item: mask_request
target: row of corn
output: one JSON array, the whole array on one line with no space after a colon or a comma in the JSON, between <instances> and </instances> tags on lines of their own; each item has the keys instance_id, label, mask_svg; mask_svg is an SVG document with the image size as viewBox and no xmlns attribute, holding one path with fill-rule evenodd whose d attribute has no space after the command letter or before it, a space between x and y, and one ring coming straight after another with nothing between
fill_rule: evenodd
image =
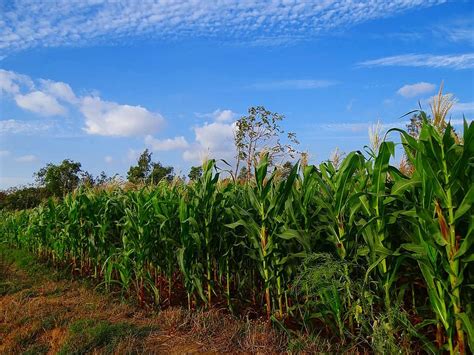
<instances>
[{"instance_id":1,"label":"row of corn","mask_svg":"<svg viewBox=\"0 0 474 355\"><path fill-rule=\"evenodd\" d=\"M131 190L114 187L88 190L80 189L60 200L51 199L35 209L1 214L0 239L17 247L28 249L58 265L67 266L73 273L94 278L108 290L136 297L140 303L162 305L181 303L190 308L198 307L225 306L238 314L250 309L276 320L312 318L335 325L340 335L361 327L360 318L369 308L389 311L395 307L411 308L419 319L416 330L435 329L431 339L439 348L460 353L473 349L474 217L474 123L464 123L462 138L458 138L449 125L441 132L425 119L419 137L414 138L402 130L392 130L392 135L399 133L410 173L406 175L390 163L395 154L396 143L385 140L375 150L349 153L339 165L327 161L317 166L295 166L284 180L270 169L268 155L262 154L250 182L236 182L221 176L213 159L203 164L203 176L193 183L163 182L158 185ZM302 275L321 259L314 255L328 255L341 276L326 286L300 282ZM366 293L352 290L351 280L362 279L362 289L373 292L369 307L359 298ZM323 276L333 275L330 269ZM343 289L333 289L339 283Z\"/></svg>"}]
</instances>

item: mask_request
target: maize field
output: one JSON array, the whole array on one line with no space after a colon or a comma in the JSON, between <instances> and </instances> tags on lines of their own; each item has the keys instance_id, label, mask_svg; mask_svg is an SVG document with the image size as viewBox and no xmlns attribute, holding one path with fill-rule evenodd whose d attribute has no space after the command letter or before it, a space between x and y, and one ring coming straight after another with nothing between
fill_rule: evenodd
<instances>
[{"instance_id":1,"label":"maize field","mask_svg":"<svg viewBox=\"0 0 474 355\"><path fill-rule=\"evenodd\" d=\"M418 138L400 129L391 129L386 137L399 136L411 173L391 165L397 144L387 138L374 150L357 151L347 154L339 165L328 161L316 166L296 165L284 180L270 168L269 155L262 154L249 183L223 178L213 159L204 163L202 177L188 184L177 181L134 189L112 187L91 189L81 188L61 200L51 198L37 208L0 214L0 241L21 249L27 249L59 267L68 268L76 276L88 277L107 290L138 301L142 307L180 305L189 309L224 307L234 314L259 316L288 327L302 327L309 332L325 329L342 341L355 334L367 336L379 330L396 337L402 327L413 335L427 352L465 353L474 350L474 252L474 123L464 122L463 132L457 138L449 124L442 132L425 119Z\"/></svg>"}]
</instances>

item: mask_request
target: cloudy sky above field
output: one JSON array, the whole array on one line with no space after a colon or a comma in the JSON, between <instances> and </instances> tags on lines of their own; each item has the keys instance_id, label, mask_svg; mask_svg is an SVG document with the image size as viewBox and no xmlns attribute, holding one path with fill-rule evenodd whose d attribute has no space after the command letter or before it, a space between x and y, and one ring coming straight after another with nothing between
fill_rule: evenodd
<instances>
[{"instance_id":1,"label":"cloudy sky above field","mask_svg":"<svg viewBox=\"0 0 474 355\"><path fill-rule=\"evenodd\" d=\"M459 122L463 114L470 120L474 113L474 6L472 1L385 0L375 1L252 1L240 0L204 1L49 1L18 1L0 0L0 189L33 182L33 173L46 164L68 158L80 161L84 169L96 174L102 171L124 175L139 153L147 148L153 151L154 158L184 174L206 156L229 159L233 156L233 122L251 106L261 105L285 115L285 128L296 133L301 143L300 149L308 151L313 162L324 160L336 146L343 151L361 149L367 142L367 128L379 119L386 127L404 124L403 114L422 105L425 109L441 82L445 82L445 91L454 93L459 100L452 113L453 122Z\"/></svg>"}]
</instances>

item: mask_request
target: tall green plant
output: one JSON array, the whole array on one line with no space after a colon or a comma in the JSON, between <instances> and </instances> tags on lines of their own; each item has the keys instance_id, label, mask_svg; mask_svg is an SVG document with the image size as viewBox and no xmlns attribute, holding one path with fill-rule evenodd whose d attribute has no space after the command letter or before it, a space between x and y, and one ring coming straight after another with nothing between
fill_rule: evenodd
<instances>
[{"instance_id":1,"label":"tall green plant","mask_svg":"<svg viewBox=\"0 0 474 355\"><path fill-rule=\"evenodd\" d=\"M452 133L452 126L448 123L444 131L436 129L426 118L426 114L422 113L423 123L418 141L402 130L394 130L400 132L407 156L414 168L413 176L399 179L392 188L392 193L413 208L405 213L412 223L414 230L411 241L403 246L415 260L416 259L427 285L430 303L440 323L444 327L448 343L446 348L452 353L465 353L465 332L472 351L474 347L474 330L471 316L464 312L469 301L463 295L467 286L464 280L465 271L473 261L472 246L474 239L474 212L473 208L474 196L474 172L473 168L474 146L474 123L464 122L463 143L456 143ZM442 343L442 339L438 334L438 342Z\"/></svg>"}]
</instances>

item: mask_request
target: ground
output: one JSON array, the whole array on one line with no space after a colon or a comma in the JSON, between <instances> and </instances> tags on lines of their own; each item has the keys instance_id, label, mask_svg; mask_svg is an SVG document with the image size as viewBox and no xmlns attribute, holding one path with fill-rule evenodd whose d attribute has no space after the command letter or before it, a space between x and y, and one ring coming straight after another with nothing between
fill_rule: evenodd
<instances>
[{"instance_id":1,"label":"ground","mask_svg":"<svg viewBox=\"0 0 474 355\"><path fill-rule=\"evenodd\" d=\"M307 339L290 341L282 332L278 332L267 323L261 320L247 321L233 317L222 310L217 309L188 312L184 309L171 307L160 312L150 309L142 309L118 297L105 294L86 280L75 280L61 272L40 262L30 253L0 246L0 354L68 354L101 353L178 353L239 351L258 352L277 352L307 348Z\"/></svg>"}]
</instances>

